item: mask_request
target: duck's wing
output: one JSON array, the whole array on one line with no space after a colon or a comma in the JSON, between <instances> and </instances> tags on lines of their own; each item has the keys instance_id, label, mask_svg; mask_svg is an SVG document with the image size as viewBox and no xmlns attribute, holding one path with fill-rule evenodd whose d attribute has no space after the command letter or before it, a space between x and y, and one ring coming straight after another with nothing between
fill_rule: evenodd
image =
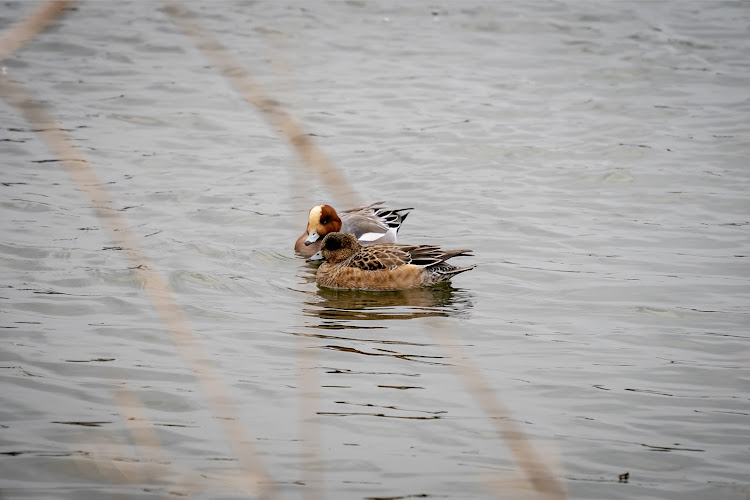
<instances>
[{"instance_id":1,"label":"duck's wing","mask_svg":"<svg viewBox=\"0 0 750 500\"><path fill-rule=\"evenodd\" d=\"M438 246L432 245L418 245L409 250L413 264L428 267L440 264L451 258L458 256L472 256L470 249L448 250L444 250Z\"/></svg>"},{"instance_id":2,"label":"duck's wing","mask_svg":"<svg viewBox=\"0 0 750 500\"><path fill-rule=\"evenodd\" d=\"M412 259L409 250L414 246L393 244L379 244L362 248L359 252L352 256L347 264L348 267L353 267L362 270L383 270L388 269L392 270L407 264L411 263Z\"/></svg>"},{"instance_id":3,"label":"duck's wing","mask_svg":"<svg viewBox=\"0 0 750 500\"><path fill-rule=\"evenodd\" d=\"M353 234L359 239L364 234L384 235L389 230L389 226L381 219L371 214L354 213L348 215L342 219L342 227L340 231Z\"/></svg>"}]
</instances>

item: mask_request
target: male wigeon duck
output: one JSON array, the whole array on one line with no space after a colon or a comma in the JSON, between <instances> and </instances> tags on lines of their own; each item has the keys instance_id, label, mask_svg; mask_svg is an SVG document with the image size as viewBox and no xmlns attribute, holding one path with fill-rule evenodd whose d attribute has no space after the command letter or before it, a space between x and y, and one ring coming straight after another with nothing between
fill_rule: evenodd
<instances>
[{"instance_id":1,"label":"male wigeon duck","mask_svg":"<svg viewBox=\"0 0 750 500\"><path fill-rule=\"evenodd\" d=\"M323 239L321 251L307 260L309 261L325 259L317 270L316 281L319 286L328 288L366 290L403 290L432 285L443 281L447 281L459 273L473 269L475 265L459 267L444 262L453 257L465 255L472 255L468 249L454 250L442 250L439 246L427 245L413 245L390 243L362 246L354 235L339 232L329 234Z\"/></svg>"},{"instance_id":2,"label":"male wigeon duck","mask_svg":"<svg viewBox=\"0 0 750 500\"><path fill-rule=\"evenodd\" d=\"M340 216L332 206L324 204L313 207L310 211L306 231L297 240L295 244L295 251L305 257L309 257L320 251L322 239L328 234L334 232L342 232L354 234L361 244L386 243L396 242L397 234L403 222L412 208L405 208L393 210L383 207L383 202L377 202L370 205L344 211Z\"/></svg>"}]
</instances>

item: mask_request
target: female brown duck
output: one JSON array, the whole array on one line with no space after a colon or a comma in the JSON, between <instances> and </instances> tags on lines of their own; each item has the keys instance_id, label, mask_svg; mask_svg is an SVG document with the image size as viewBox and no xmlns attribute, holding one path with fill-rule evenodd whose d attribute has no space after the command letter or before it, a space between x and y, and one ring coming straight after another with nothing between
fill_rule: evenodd
<instances>
[{"instance_id":1,"label":"female brown duck","mask_svg":"<svg viewBox=\"0 0 750 500\"><path fill-rule=\"evenodd\" d=\"M378 244L362 247L353 234L341 233L329 233L322 241L322 249L307 261L325 259L317 271L316 281L319 286L328 288L370 290L401 290L426 286L449 280L459 273L472 269L476 266L456 267L445 262L452 257L470 255L471 250L442 250L439 246L427 245L412 245L392 243Z\"/></svg>"}]
</instances>

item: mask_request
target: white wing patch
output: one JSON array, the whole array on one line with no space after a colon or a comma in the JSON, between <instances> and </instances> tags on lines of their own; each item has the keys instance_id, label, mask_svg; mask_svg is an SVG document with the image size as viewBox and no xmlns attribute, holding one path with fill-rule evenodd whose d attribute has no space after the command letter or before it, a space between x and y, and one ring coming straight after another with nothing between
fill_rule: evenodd
<instances>
[{"instance_id":1,"label":"white wing patch","mask_svg":"<svg viewBox=\"0 0 750 500\"><path fill-rule=\"evenodd\" d=\"M385 233L379 233L369 232L371 233L366 233L361 235L358 239L361 242L372 242L377 240L383 237Z\"/></svg>"}]
</instances>

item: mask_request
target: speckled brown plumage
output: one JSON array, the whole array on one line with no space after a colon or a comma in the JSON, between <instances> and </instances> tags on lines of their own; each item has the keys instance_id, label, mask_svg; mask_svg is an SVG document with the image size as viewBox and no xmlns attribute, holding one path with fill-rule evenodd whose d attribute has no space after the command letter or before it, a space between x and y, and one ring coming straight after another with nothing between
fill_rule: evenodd
<instances>
[{"instance_id":1,"label":"speckled brown plumage","mask_svg":"<svg viewBox=\"0 0 750 500\"><path fill-rule=\"evenodd\" d=\"M433 245L412 245L392 243L370 245L363 248L353 235L345 233L330 233L323 239L321 251L311 258L319 257L326 260L317 271L316 280L319 286L331 288L371 290L400 290L432 285L442 281L447 281L457 274L472 269L475 265L459 267L444 262L452 257L470 255L471 249L445 250Z\"/></svg>"}]
</instances>

